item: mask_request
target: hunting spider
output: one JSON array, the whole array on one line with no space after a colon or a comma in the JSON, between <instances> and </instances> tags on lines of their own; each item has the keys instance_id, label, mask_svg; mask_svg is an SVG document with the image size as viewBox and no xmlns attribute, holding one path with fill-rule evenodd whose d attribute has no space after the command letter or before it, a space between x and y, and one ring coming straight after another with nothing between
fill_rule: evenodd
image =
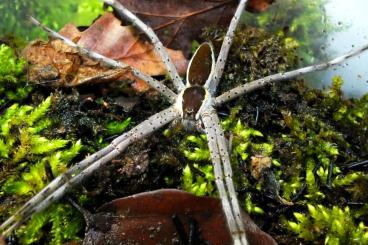
<instances>
[{"instance_id":1,"label":"hunting spider","mask_svg":"<svg viewBox=\"0 0 368 245\"><path fill-rule=\"evenodd\" d=\"M241 0L233 17L222 44L220 52L216 61L212 45L207 42L201 44L193 56L188 66L185 85L162 44L152 29L145 24L132 13L118 2L114 0L104 0L105 3L113 7L118 14L132 23L147 35L154 45L156 52L160 55L175 88L176 93L155 79L134 68L78 46L71 41L43 25L33 18L31 20L46 31L54 38L63 40L67 44L75 48L83 55L95 60L108 67L118 69L128 69L137 77L143 80L159 92L171 103L170 107L150 117L132 129L117 138L108 146L88 157L75 165L63 174L54 179L48 186L32 198L13 215L0 226L3 236L7 235L32 215L45 209L52 203L61 198L74 187L79 184L95 171L101 168L113 159L124 152L125 148L132 143L142 139L176 119L181 119L182 123L191 127L206 132L211 157L214 167L215 180L227 222L234 244L248 244L243 225L240 209L232 179L232 172L226 140L215 108L224 103L273 82L289 79L308 73L324 69L337 64L368 49L368 44L327 62L302 68L292 71L275 74L238 86L216 97L216 89L221 78L235 31L247 0Z\"/></svg>"}]
</instances>

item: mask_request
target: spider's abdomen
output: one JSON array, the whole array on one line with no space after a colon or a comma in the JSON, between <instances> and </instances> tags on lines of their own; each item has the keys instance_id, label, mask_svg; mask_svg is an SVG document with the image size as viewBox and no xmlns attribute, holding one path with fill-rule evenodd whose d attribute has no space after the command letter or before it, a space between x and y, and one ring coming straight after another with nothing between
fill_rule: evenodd
<instances>
[{"instance_id":1,"label":"spider's abdomen","mask_svg":"<svg viewBox=\"0 0 368 245\"><path fill-rule=\"evenodd\" d=\"M182 104L183 117L184 119L195 120L195 117L201 106L205 98L206 94L206 92L204 88L200 86L193 86L186 88L183 93Z\"/></svg>"}]
</instances>

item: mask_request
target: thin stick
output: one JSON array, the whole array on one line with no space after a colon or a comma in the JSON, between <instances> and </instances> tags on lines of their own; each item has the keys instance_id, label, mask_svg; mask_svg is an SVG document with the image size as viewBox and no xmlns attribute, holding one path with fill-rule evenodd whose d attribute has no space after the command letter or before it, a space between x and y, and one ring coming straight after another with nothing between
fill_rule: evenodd
<instances>
[{"instance_id":1,"label":"thin stick","mask_svg":"<svg viewBox=\"0 0 368 245\"><path fill-rule=\"evenodd\" d=\"M284 72L268 76L239 86L228 91L217 97L216 96L215 103L216 105L220 105L226 102L252 91L256 89L261 88L270 83L289 79L294 78L298 76L307 74L313 72L323 70L341 63L352 57L356 56L368 49L368 44L367 44L355 50L353 50L345 54L326 62L320 64L309 66L288 72Z\"/></svg>"},{"instance_id":2,"label":"thin stick","mask_svg":"<svg viewBox=\"0 0 368 245\"><path fill-rule=\"evenodd\" d=\"M205 112L201 114L201 118L205 128L205 132L207 136L208 144L212 161L214 167L215 181L219 194L229 229L232 236L234 245L247 245L247 242L244 243L242 237L242 233L239 229L236 221L234 217L233 212L227 193L224 183L224 175L221 164L221 159L218 145L217 141L216 132L214 124L215 124L210 116L212 112Z\"/></svg>"},{"instance_id":3,"label":"thin stick","mask_svg":"<svg viewBox=\"0 0 368 245\"><path fill-rule=\"evenodd\" d=\"M45 30L48 34L54 38L62 40L66 44L72 47L77 49L81 54L87 57L99 62L105 66L117 69L129 69L133 74L135 76L141 79L158 91L163 95L172 103L174 103L177 97L175 93L163 84L149 76L134 68L122 62L116 61L97 53L82 47L73 42L69 39L63 36L42 24L36 19L34 17L30 17L31 22Z\"/></svg>"},{"instance_id":4,"label":"thin stick","mask_svg":"<svg viewBox=\"0 0 368 245\"><path fill-rule=\"evenodd\" d=\"M102 150L88 157L84 160L71 168L65 173L59 176L23 206L12 216L1 225L0 230L6 230L3 234L5 236L9 235L12 231L25 221L32 215L45 209L51 204L62 197L66 192L81 182L94 172L99 169L115 157L122 153L128 145L144 137L153 132L180 116L179 112L174 107L170 107L152 116L128 132L117 138L108 146Z\"/></svg>"},{"instance_id":5,"label":"thin stick","mask_svg":"<svg viewBox=\"0 0 368 245\"><path fill-rule=\"evenodd\" d=\"M185 88L184 84L179 75L176 68L162 43L152 29L143 22L135 15L117 1L113 0L102 0L107 4L113 7L121 17L126 19L131 22L135 25L148 36L155 48L156 52L160 55L165 66L169 74L172 79L177 92L179 92Z\"/></svg>"},{"instance_id":6,"label":"thin stick","mask_svg":"<svg viewBox=\"0 0 368 245\"><path fill-rule=\"evenodd\" d=\"M215 95L217 87L220 79L221 79L224 69L230 48L233 41L234 35L235 30L238 25L241 15L244 9L247 2L247 0L241 0L233 17L223 41L219 55L217 59L217 60L214 73L211 79L206 83L205 87L207 88L211 95Z\"/></svg>"}]
</instances>

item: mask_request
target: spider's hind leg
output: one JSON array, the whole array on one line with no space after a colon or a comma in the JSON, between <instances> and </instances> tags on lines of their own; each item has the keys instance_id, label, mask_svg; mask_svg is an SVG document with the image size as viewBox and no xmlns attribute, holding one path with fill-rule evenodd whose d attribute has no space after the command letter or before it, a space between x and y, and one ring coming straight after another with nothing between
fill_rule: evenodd
<instances>
[{"instance_id":1,"label":"spider's hind leg","mask_svg":"<svg viewBox=\"0 0 368 245\"><path fill-rule=\"evenodd\" d=\"M216 112L212 107L210 109L202 113L201 118L204 125L210 151L210 153L214 168L215 180L219 195L221 199L222 205L228 225L231 234L233 239L234 245L248 245L242 220L241 213L232 180L232 173L229 156L227 152L227 148L224 136Z\"/></svg>"}]
</instances>

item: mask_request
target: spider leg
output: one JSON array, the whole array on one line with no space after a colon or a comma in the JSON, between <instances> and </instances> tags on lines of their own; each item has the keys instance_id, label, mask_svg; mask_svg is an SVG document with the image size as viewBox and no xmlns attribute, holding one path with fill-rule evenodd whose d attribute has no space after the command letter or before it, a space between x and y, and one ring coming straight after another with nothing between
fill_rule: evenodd
<instances>
[{"instance_id":1,"label":"spider leg","mask_svg":"<svg viewBox=\"0 0 368 245\"><path fill-rule=\"evenodd\" d=\"M200 115L205 128L205 132L207 136L210 153L214 168L215 180L223 208L230 232L233 238L234 245L248 245L240 215L240 211L232 181L232 174L229 157L224 151L226 151L226 143L224 149L224 138L222 130L218 133L220 127L216 112L213 108L211 108ZM223 135L218 135L221 131ZM220 165L222 161L224 166ZM228 191L226 191L225 182ZM218 139L222 137L223 139Z\"/></svg>"},{"instance_id":2,"label":"spider leg","mask_svg":"<svg viewBox=\"0 0 368 245\"><path fill-rule=\"evenodd\" d=\"M241 85L230 90L226 92L215 98L215 104L219 105L243 95L256 89L261 88L270 83L275 82L281 81L297 77L298 76L307 74L313 72L323 70L341 63L352 57L356 56L367 50L368 50L368 44L366 44L356 49L342 55L329 61L322 63L305 67L291 71L287 72L283 72L272 75Z\"/></svg>"},{"instance_id":3,"label":"spider leg","mask_svg":"<svg viewBox=\"0 0 368 245\"><path fill-rule=\"evenodd\" d=\"M141 79L158 91L163 95L172 103L174 103L177 97L175 93L166 86L160 82L146 74L143 73L137 69L133 68L126 64L109 58L97 53L82 47L73 42L69 39L63 36L40 23L36 18L30 17L31 22L40 27L48 33L53 38L62 40L66 44L72 47L77 49L81 54L91 59L95 60L108 67L119 69L127 69L131 71L135 76Z\"/></svg>"},{"instance_id":4,"label":"spider leg","mask_svg":"<svg viewBox=\"0 0 368 245\"><path fill-rule=\"evenodd\" d=\"M16 228L21 224L27 220L30 216L43 210L64 196L66 192L67 192L87 178L91 174L109 162L114 158L123 152L126 147L130 144L145 137L180 116L179 112L173 107L168 108L152 116L138 125L128 132L115 139L111 144L100 151L88 157L84 160L71 167L68 171L54 179L53 181L19 209L16 213L7 220L0 226L0 230L4 231L2 235L7 236Z\"/></svg>"},{"instance_id":5,"label":"spider leg","mask_svg":"<svg viewBox=\"0 0 368 245\"><path fill-rule=\"evenodd\" d=\"M228 191L230 201L233 209L233 213L238 226L240 231L243 235L242 239L246 240L245 235L245 231L243 225L241 216L241 212L238 201L234 186L232 177L233 177L232 169L228 149L229 147L226 141L222 127L216 111L214 109L211 112L211 119L214 123L213 126L216 132L218 146L221 159L223 164L224 174L226 184Z\"/></svg>"},{"instance_id":6,"label":"spider leg","mask_svg":"<svg viewBox=\"0 0 368 245\"><path fill-rule=\"evenodd\" d=\"M248 0L241 0L233 17L223 41L216 63L214 72L211 80L210 78L205 85L206 89L207 88L211 95L214 95L216 91L219 81L221 78L223 73L227 58L231 45L233 41L234 35L235 30L240 20L240 17L243 11Z\"/></svg>"},{"instance_id":7,"label":"spider leg","mask_svg":"<svg viewBox=\"0 0 368 245\"><path fill-rule=\"evenodd\" d=\"M165 66L169 74L173 81L173 83L177 91L179 92L185 88L184 84L178 73L176 68L168 54L165 48L157 36L152 29L148 26L135 15L126 8L116 0L102 0L107 4L113 7L116 11L121 17L126 19L131 22L147 35L152 42L155 48L156 52L160 55Z\"/></svg>"}]
</instances>

